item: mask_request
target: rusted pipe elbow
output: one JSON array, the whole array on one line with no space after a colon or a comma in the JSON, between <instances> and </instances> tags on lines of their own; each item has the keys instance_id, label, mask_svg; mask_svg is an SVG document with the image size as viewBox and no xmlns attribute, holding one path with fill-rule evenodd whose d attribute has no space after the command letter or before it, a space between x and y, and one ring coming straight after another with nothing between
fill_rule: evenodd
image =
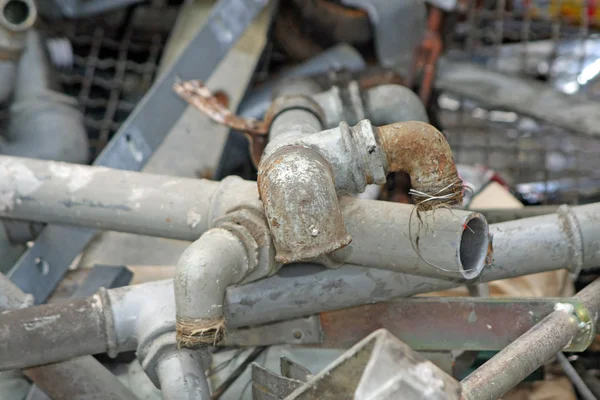
<instances>
[{"instance_id":1,"label":"rusted pipe elbow","mask_svg":"<svg viewBox=\"0 0 600 400\"><path fill-rule=\"evenodd\" d=\"M378 137L388 165L388 172L404 171L410 175L412 188L411 193L416 202L421 210L429 210L443 204L449 206L462 204L463 192L462 182L458 175L450 147L443 134L430 124L417 121L408 121L377 127Z\"/></svg>"},{"instance_id":2,"label":"rusted pipe elbow","mask_svg":"<svg viewBox=\"0 0 600 400\"><path fill-rule=\"evenodd\" d=\"M290 145L282 147L262 160L259 167L258 184L259 193L264 207L276 251L276 262L287 263L308 260L333 251L350 244L351 237L347 234L337 196L332 168L329 162L317 151L308 147Z\"/></svg>"}]
</instances>

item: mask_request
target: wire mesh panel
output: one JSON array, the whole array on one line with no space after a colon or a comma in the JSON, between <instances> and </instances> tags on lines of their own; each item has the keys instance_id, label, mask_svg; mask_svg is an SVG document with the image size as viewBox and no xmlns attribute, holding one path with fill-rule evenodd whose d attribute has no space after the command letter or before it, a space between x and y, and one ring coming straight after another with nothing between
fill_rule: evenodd
<instances>
[{"instance_id":1,"label":"wire mesh panel","mask_svg":"<svg viewBox=\"0 0 600 400\"><path fill-rule=\"evenodd\" d=\"M153 30L147 26L131 23L131 19L126 16L118 24L102 15L101 17L72 21L59 25L53 25L49 35L68 41L72 51L71 64L59 66L59 79L64 91L76 98L85 117L85 123L90 141L90 149L93 159L97 156L146 92L150 87L156 75L159 59L167 38L168 32ZM53 47L49 46L52 57Z\"/></svg>"},{"instance_id":2,"label":"wire mesh panel","mask_svg":"<svg viewBox=\"0 0 600 400\"><path fill-rule=\"evenodd\" d=\"M600 35L595 31L600 22L600 10L596 11L593 0L496 0L464 4L453 30L445 38L448 58L468 60L509 75L516 75L543 82L564 93L600 101ZM445 130L458 162L471 165L479 164L496 171L527 203L536 204L575 203L600 200L600 152L600 140L583 134L570 131L518 114L511 109L493 110L464 97L443 93L437 99L440 123Z\"/></svg>"}]
</instances>

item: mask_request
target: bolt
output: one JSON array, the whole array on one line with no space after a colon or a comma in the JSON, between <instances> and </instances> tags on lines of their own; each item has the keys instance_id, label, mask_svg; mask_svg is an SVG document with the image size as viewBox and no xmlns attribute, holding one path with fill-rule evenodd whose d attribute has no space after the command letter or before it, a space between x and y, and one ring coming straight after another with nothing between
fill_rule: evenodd
<instances>
[{"instance_id":1,"label":"bolt","mask_svg":"<svg viewBox=\"0 0 600 400\"><path fill-rule=\"evenodd\" d=\"M294 330L293 333L294 338L299 340L300 339L301 339L303 335L301 331L299 330Z\"/></svg>"}]
</instances>

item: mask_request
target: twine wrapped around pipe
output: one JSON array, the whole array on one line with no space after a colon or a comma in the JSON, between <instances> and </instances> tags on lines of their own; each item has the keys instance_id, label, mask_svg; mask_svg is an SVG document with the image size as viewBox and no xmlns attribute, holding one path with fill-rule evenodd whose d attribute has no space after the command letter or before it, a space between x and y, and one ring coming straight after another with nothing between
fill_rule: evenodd
<instances>
[{"instance_id":1,"label":"twine wrapped around pipe","mask_svg":"<svg viewBox=\"0 0 600 400\"><path fill-rule=\"evenodd\" d=\"M225 338L226 334L226 326L224 317L218 317L220 318L201 319L178 318L176 323L177 341L180 347L193 348L211 346L215 346Z\"/></svg>"}]
</instances>

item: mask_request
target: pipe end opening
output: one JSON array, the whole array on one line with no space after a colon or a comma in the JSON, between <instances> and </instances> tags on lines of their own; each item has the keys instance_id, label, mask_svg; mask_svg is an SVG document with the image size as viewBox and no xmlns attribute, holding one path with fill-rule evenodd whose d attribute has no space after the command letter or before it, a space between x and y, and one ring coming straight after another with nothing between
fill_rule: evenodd
<instances>
[{"instance_id":1,"label":"pipe end opening","mask_svg":"<svg viewBox=\"0 0 600 400\"><path fill-rule=\"evenodd\" d=\"M1 11L1 16L4 23L8 28L17 31L21 31L27 29L32 26L36 16L35 6L29 1L23 0L8 0L10 1L5 1Z\"/></svg>"},{"instance_id":2,"label":"pipe end opening","mask_svg":"<svg viewBox=\"0 0 600 400\"><path fill-rule=\"evenodd\" d=\"M485 264L487 256L489 243L489 230L488 225L484 217L476 213L465 225L462 233L459 251L459 258L461 266L461 272L466 279L472 279L477 277L482 270Z\"/></svg>"}]
</instances>

